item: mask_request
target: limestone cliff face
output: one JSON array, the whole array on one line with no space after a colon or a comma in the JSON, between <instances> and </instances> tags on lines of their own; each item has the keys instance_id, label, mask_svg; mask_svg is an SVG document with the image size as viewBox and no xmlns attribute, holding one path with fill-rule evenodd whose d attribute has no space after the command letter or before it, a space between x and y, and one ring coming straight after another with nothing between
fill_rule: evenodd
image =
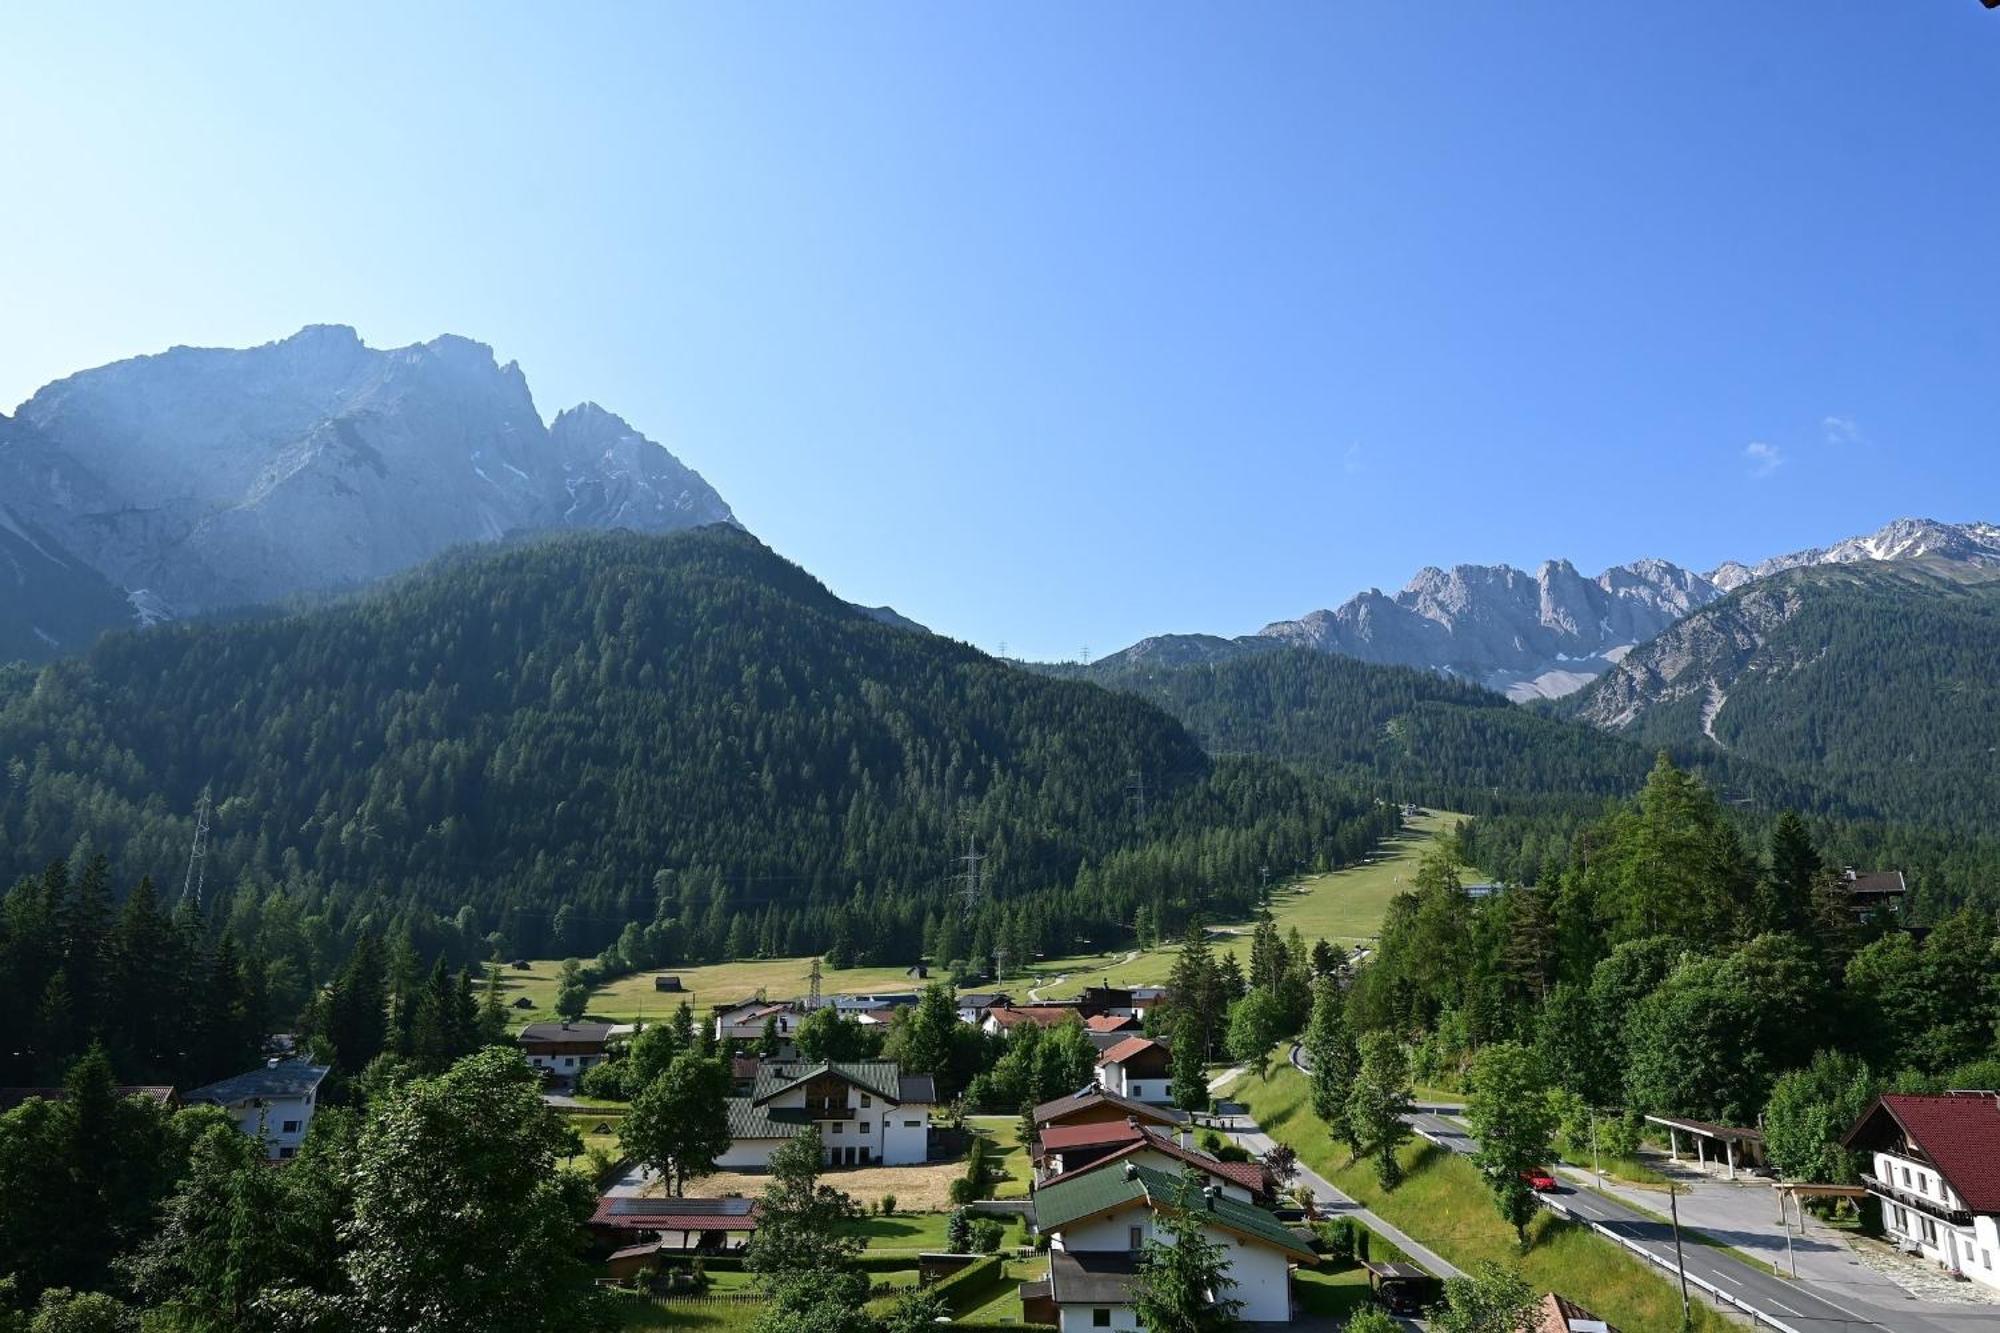
<instances>
[{"instance_id":1,"label":"limestone cliff face","mask_svg":"<svg viewBox=\"0 0 2000 1333\"><path fill-rule=\"evenodd\" d=\"M348 327L314 325L285 340L246 350L178 348L76 374L39 390L0 431L0 486L10 531L28 532L157 617L272 600L300 592L355 586L407 568L452 545L558 528L622 527L654 532L734 520L728 506L701 477L613 414L587 403L544 424L518 365L499 365L487 346L454 335L400 349L371 349Z\"/></svg>"}]
</instances>

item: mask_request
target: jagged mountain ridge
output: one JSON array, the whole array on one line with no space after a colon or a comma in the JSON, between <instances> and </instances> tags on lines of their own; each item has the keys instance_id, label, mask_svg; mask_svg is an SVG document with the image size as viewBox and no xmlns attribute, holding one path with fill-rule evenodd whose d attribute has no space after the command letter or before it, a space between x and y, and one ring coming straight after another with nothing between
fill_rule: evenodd
<instances>
[{"instance_id":1,"label":"jagged mountain ridge","mask_svg":"<svg viewBox=\"0 0 2000 1333\"><path fill-rule=\"evenodd\" d=\"M106 623L67 621L60 632L41 622L48 598L0 590L0 633L21 621L27 629L0 642L0 658L80 649L102 628L358 585L413 566L449 547L524 532L622 527L651 533L735 520L727 504L699 475L612 413L587 402L544 424L518 364L498 364L489 346L452 335L399 349L371 349L350 327L321 325L249 350L176 348L79 373L46 386L0 423L0 490L10 551L26 533L51 564L91 573L133 605Z\"/></svg>"},{"instance_id":2,"label":"jagged mountain ridge","mask_svg":"<svg viewBox=\"0 0 2000 1333\"><path fill-rule=\"evenodd\" d=\"M1155 635L1100 661L1113 670L1213 664L1279 646L1300 646L1380 664L1421 667L1473 680L1518 701L1569 696L1585 687L1670 626L1748 584L1794 568L1871 560L1928 561L1972 568L2000 568L2000 526L1985 523L1949 524L1927 519L1900 519L1871 534L1750 564L1731 561L1703 574L1661 559L1640 559L1587 578L1566 560L1548 560L1531 574L1504 564L1425 568L1395 595L1371 588L1333 609L1319 610L1234 639L1202 634Z\"/></svg>"},{"instance_id":3,"label":"jagged mountain ridge","mask_svg":"<svg viewBox=\"0 0 2000 1333\"><path fill-rule=\"evenodd\" d=\"M2000 811L2000 780L1991 761L2000 748L2000 687L1989 666L2000 651L2000 564L1945 557L1927 546L1923 555L1888 561L1832 560L1785 569L1757 579L1678 623L1560 707L1567 715L1652 746L1707 747L1796 776L1837 774L1851 798L1903 818L1979 827Z\"/></svg>"}]
</instances>

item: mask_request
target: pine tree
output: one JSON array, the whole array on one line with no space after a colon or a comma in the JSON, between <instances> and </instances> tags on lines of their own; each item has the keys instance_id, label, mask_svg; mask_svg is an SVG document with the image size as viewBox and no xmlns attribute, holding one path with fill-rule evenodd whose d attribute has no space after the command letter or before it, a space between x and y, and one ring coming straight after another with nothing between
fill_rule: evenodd
<instances>
[{"instance_id":1,"label":"pine tree","mask_svg":"<svg viewBox=\"0 0 2000 1333\"><path fill-rule=\"evenodd\" d=\"M1173 1202L1155 1201L1155 1226L1167 1232L1172 1241L1157 1237L1145 1243L1132 1287L1132 1308L1140 1325L1152 1333L1223 1333L1241 1326L1238 1317L1244 1303L1225 1294L1238 1285L1231 1275L1232 1267L1226 1246L1209 1235L1199 1183L1192 1172L1181 1173Z\"/></svg>"},{"instance_id":2,"label":"pine tree","mask_svg":"<svg viewBox=\"0 0 2000 1333\"><path fill-rule=\"evenodd\" d=\"M1316 988L1312 1017L1304 1041L1313 1110L1335 1140L1348 1144L1350 1159L1358 1157L1361 1145L1348 1110L1359 1062L1359 1051L1346 1017L1338 984L1331 977L1322 979Z\"/></svg>"}]
</instances>

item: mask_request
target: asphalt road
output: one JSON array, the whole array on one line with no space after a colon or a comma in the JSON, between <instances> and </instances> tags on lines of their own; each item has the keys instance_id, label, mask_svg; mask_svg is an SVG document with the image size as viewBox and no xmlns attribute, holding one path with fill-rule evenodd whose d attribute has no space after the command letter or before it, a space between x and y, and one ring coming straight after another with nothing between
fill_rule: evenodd
<instances>
[{"instance_id":1,"label":"asphalt road","mask_svg":"<svg viewBox=\"0 0 2000 1333\"><path fill-rule=\"evenodd\" d=\"M1688 1242L1684 1236L1682 1250L1686 1274L1748 1304L1770 1321L1795 1333L1860 1333L1864 1330L1884 1330L1890 1333L2000 1333L2000 1308L1968 1306L1964 1314L1887 1310L1847 1299L1838 1304L1814 1294L1808 1284L1776 1278L1734 1257L1727 1251ZM1544 1202L1558 1210L1595 1223L1666 1263L1665 1279L1674 1281L1674 1244L1671 1226L1605 1196L1566 1187ZM1421 1107L1407 1119L1421 1135L1451 1151L1470 1156L1478 1145L1460 1124L1438 1113L1438 1108ZM1303 1071L1307 1068L1301 1048L1293 1047L1292 1062ZM1691 1298L1702 1299L1691 1283Z\"/></svg>"}]
</instances>

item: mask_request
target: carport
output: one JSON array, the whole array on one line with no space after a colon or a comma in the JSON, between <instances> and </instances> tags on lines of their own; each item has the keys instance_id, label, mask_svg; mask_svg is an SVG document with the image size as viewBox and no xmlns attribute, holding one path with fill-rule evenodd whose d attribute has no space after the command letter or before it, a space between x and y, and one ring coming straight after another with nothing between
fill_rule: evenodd
<instances>
[{"instance_id":1,"label":"carport","mask_svg":"<svg viewBox=\"0 0 2000 1333\"><path fill-rule=\"evenodd\" d=\"M1734 1181L1738 1165L1761 1166L1765 1161L1764 1135L1757 1129L1725 1126L1684 1118L1648 1114L1643 1118L1649 1123L1667 1128L1669 1132L1670 1159L1680 1161L1680 1134L1688 1134L1693 1141L1697 1163L1705 1169L1711 1158L1725 1163L1727 1179Z\"/></svg>"}]
</instances>

